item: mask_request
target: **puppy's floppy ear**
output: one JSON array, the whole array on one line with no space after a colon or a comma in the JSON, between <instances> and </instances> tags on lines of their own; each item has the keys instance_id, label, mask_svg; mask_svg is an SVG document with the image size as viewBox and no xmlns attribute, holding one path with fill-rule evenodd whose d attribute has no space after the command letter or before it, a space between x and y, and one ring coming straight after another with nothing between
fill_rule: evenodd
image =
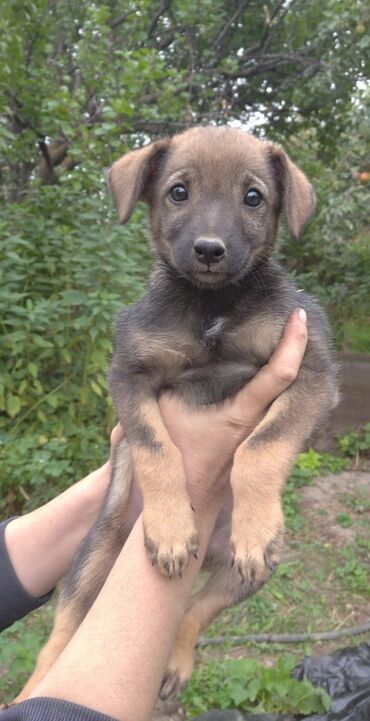
<instances>
[{"instance_id":1,"label":"puppy's floppy ear","mask_svg":"<svg viewBox=\"0 0 370 721\"><path fill-rule=\"evenodd\" d=\"M304 226L311 216L315 208L316 202L315 195L312 186L303 173L290 159L282 149L275 145L271 144L269 151L281 199L283 211L287 219L289 232L292 238L298 239L300 233Z\"/></svg>"},{"instance_id":2,"label":"puppy's floppy ear","mask_svg":"<svg viewBox=\"0 0 370 721\"><path fill-rule=\"evenodd\" d=\"M165 154L170 144L171 140L166 138L154 142L140 149L129 152L113 164L108 174L108 184L112 193L118 209L120 222L124 223L128 221L132 213L137 202L145 199L145 195L151 182L155 177L161 156Z\"/></svg>"}]
</instances>

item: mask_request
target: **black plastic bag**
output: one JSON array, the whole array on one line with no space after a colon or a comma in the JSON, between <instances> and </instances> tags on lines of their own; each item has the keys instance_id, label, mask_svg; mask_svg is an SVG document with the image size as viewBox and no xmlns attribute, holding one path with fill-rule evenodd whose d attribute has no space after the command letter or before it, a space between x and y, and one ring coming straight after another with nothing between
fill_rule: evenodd
<instances>
[{"instance_id":1,"label":"black plastic bag","mask_svg":"<svg viewBox=\"0 0 370 721\"><path fill-rule=\"evenodd\" d=\"M342 649L328 656L322 656L308 657L298 664L294 671L294 676L299 680L306 676L315 685L319 685L325 689L331 697L332 701L331 709L327 714L310 716L306 721L370 721L370 643L363 643L356 647L350 647Z\"/></svg>"},{"instance_id":2,"label":"black plastic bag","mask_svg":"<svg viewBox=\"0 0 370 721\"><path fill-rule=\"evenodd\" d=\"M216 710L208 711L192 721L297 721L301 719L305 721L370 721L370 643L363 643L356 647L350 647L339 650L328 656L319 656L307 657L295 667L293 675L298 681L306 677L315 685L323 687L331 697L332 702L330 710L326 714L306 716L295 716L280 714L250 714L246 715L237 710L230 710L226 711Z\"/></svg>"}]
</instances>

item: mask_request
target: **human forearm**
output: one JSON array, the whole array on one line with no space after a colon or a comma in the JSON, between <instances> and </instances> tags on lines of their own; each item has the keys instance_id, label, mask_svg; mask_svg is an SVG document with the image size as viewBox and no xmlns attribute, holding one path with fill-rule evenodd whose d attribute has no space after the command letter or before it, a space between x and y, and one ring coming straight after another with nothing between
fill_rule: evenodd
<instances>
[{"instance_id":1,"label":"human forearm","mask_svg":"<svg viewBox=\"0 0 370 721\"><path fill-rule=\"evenodd\" d=\"M12 520L7 526L5 533L5 541L9 556L15 571L23 587L32 595L38 597L48 593L66 572L79 544L88 531L96 517L109 481L110 466L109 462L42 507L24 516Z\"/></svg>"},{"instance_id":2,"label":"human forearm","mask_svg":"<svg viewBox=\"0 0 370 721\"><path fill-rule=\"evenodd\" d=\"M96 602L67 648L46 677L33 692L33 696L44 696L64 699L88 706L118 719L134 721L146 721L150 716L167 663L174 639L201 563L219 508L219 503L209 504L204 508L199 501L196 522L200 538L200 549L198 560L192 558L181 579L168 580L162 576L150 564L145 551L141 518L137 522ZM97 694L97 678L99 682L99 690Z\"/></svg>"}]
</instances>

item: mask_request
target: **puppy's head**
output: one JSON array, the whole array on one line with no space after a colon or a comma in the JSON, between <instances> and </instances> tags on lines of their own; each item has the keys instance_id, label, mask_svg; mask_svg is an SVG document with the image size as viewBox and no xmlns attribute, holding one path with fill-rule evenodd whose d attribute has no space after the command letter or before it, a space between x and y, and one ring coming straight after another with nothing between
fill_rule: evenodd
<instances>
[{"instance_id":1,"label":"puppy's head","mask_svg":"<svg viewBox=\"0 0 370 721\"><path fill-rule=\"evenodd\" d=\"M275 242L278 219L281 212L285 215L291 235L296 239L313 211L315 202L312 187L304 175L292 162L283 150L271 143L263 142L243 131L229 128L196 127L170 139L160 140L124 156L112 165L109 175L109 183L119 211L120 220L123 224L129 219L137 201L146 200L150 207L153 245L158 255L197 286L215 288L236 282L245 275L259 259L267 257L271 252Z\"/></svg>"}]
</instances>

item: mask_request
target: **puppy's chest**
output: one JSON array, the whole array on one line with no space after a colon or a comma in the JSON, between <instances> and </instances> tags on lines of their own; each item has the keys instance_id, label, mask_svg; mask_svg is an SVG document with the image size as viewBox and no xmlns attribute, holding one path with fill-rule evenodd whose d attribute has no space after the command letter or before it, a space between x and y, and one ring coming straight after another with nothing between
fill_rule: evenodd
<instances>
[{"instance_id":1,"label":"puppy's chest","mask_svg":"<svg viewBox=\"0 0 370 721\"><path fill-rule=\"evenodd\" d=\"M193 405L219 402L233 395L251 379L259 368L267 361L275 344L276 331L269 322L261 324L260 319L243 319L237 323L221 315L196 320L191 329L174 329L156 340L159 341L157 361L157 380L158 390L169 388Z\"/></svg>"},{"instance_id":2,"label":"puppy's chest","mask_svg":"<svg viewBox=\"0 0 370 721\"><path fill-rule=\"evenodd\" d=\"M193 365L234 362L242 362L246 360L253 363L257 368L267 361L276 345L281 333L282 325L274 320L261 315L256 315L251 318L242 318L237 321L222 315L217 315L197 321L188 336L185 335L185 344L190 352L188 360ZM179 339L181 346L181 335Z\"/></svg>"}]
</instances>

